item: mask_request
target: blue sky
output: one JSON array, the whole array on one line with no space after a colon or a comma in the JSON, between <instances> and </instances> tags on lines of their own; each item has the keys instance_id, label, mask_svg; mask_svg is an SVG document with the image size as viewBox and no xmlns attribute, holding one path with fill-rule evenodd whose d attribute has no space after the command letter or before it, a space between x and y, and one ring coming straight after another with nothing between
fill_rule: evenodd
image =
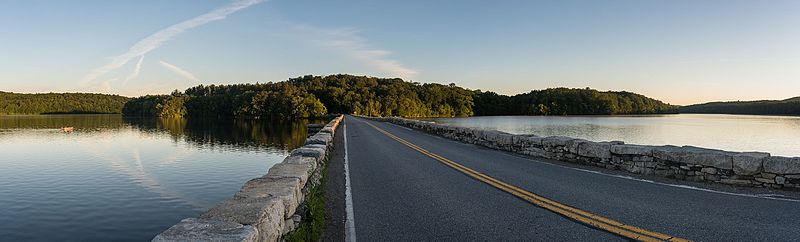
<instances>
[{"instance_id":1,"label":"blue sky","mask_svg":"<svg viewBox=\"0 0 800 242\"><path fill-rule=\"evenodd\" d=\"M800 95L800 13L800 1L508 1L401 1L245 0L65 1L13 0L0 3L0 90L19 92L69 91L114 93L130 96L171 92L199 84L279 81L306 74L322 75L343 73L402 78L422 82L456 83L465 87L511 94L558 86L634 91L675 104L683 104L719 100L781 99Z\"/></svg>"}]
</instances>

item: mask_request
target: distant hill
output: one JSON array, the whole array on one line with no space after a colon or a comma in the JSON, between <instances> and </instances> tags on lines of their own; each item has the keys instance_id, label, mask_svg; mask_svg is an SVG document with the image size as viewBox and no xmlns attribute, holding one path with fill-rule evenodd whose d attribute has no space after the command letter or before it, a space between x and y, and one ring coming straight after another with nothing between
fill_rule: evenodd
<instances>
[{"instance_id":1,"label":"distant hill","mask_svg":"<svg viewBox=\"0 0 800 242\"><path fill-rule=\"evenodd\" d=\"M116 95L85 93L54 93L26 94L6 92L0 91L0 115L31 114L76 114L121 113L122 107L130 98Z\"/></svg>"},{"instance_id":2,"label":"distant hill","mask_svg":"<svg viewBox=\"0 0 800 242\"><path fill-rule=\"evenodd\" d=\"M740 114L763 115L800 115L800 96L783 100L771 100L749 101L714 102L679 107L679 112L684 113L699 113L722 114Z\"/></svg>"},{"instance_id":3,"label":"distant hill","mask_svg":"<svg viewBox=\"0 0 800 242\"><path fill-rule=\"evenodd\" d=\"M218 85L201 85L168 95L138 97L126 104L122 114L130 116L187 116L191 117L234 116L287 119L318 116L327 113L343 113L376 116L435 117L507 115L604 115L670 113L677 113L677 107L642 95L628 92L602 91L586 88L556 88L537 90L511 96L460 87L453 83L448 84L408 82L398 78L381 78L340 74L325 76L304 76L274 83Z\"/></svg>"}]
</instances>

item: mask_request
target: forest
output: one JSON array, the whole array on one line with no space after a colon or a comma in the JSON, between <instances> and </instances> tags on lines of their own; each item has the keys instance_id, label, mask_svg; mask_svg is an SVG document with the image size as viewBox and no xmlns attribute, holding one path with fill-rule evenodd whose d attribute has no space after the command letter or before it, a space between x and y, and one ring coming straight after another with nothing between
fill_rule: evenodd
<instances>
[{"instance_id":1,"label":"forest","mask_svg":"<svg viewBox=\"0 0 800 242\"><path fill-rule=\"evenodd\" d=\"M450 117L484 115L603 115L671 113L677 112L677 107L638 94L627 92L599 91L591 89L557 88L538 90L512 96L463 88L452 83L447 84L409 82L398 78L381 78L340 74L325 76L303 76L280 82L224 85L201 85L189 88L183 92L176 91L169 95L150 95L131 99L122 110L124 115L130 116L207 117L242 117L280 119L288 119L316 117L330 113L342 113L375 116L429 117Z\"/></svg>"},{"instance_id":2,"label":"forest","mask_svg":"<svg viewBox=\"0 0 800 242\"><path fill-rule=\"evenodd\" d=\"M714 102L684 106L678 110L682 113L700 113L723 114L738 114L761 115L800 115L800 97L790 98L791 99L779 100L743 101L721 102Z\"/></svg>"},{"instance_id":3,"label":"forest","mask_svg":"<svg viewBox=\"0 0 800 242\"><path fill-rule=\"evenodd\" d=\"M55 93L25 94L6 92L0 91L0 115L16 115L39 114L114 114L121 113L123 106L130 99L126 97L115 95L84 93Z\"/></svg>"}]
</instances>

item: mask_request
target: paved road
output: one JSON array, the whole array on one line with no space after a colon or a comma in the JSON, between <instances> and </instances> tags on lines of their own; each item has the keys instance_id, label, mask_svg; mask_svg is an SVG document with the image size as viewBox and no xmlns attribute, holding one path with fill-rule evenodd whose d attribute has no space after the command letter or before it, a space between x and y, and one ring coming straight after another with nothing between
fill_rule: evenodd
<instances>
[{"instance_id":1,"label":"paved road","mask_svg":"<svg viewBox=\"0 0 800 242\"><path fill-rule=\"evenodd\" d=\"M347 116L345 123L356 238L360 241L617 241L626 239L612 233L589 226L535 205L518 197L465 174L379 131L380 129L434 154L506 183L569 206L603 217L648 230L697 241L800 241L800 202L793 200L780 200L699 190L648 182L568 167L445 139L391 124ZM342 155L337 155L333 161L341 164ZM337 148L345 142L337 138Z\"/></svg>"}]
</instances>

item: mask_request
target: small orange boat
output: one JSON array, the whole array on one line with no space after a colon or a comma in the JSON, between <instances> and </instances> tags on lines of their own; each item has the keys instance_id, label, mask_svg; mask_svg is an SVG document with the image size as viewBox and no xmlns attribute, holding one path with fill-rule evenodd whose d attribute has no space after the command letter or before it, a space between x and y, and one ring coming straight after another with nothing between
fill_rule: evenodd
<instances>
[{"instance_id":1,"label":"small orange boat","mask_svg":"<svg viewBox=\"0 0 800 242\"><path fill-rule=\"evenodd\" d=\"M64 132L69 133L67 132L72 132L74 129L74 127L63 127L60 129Z\"/></svg>"}]
</instances>

